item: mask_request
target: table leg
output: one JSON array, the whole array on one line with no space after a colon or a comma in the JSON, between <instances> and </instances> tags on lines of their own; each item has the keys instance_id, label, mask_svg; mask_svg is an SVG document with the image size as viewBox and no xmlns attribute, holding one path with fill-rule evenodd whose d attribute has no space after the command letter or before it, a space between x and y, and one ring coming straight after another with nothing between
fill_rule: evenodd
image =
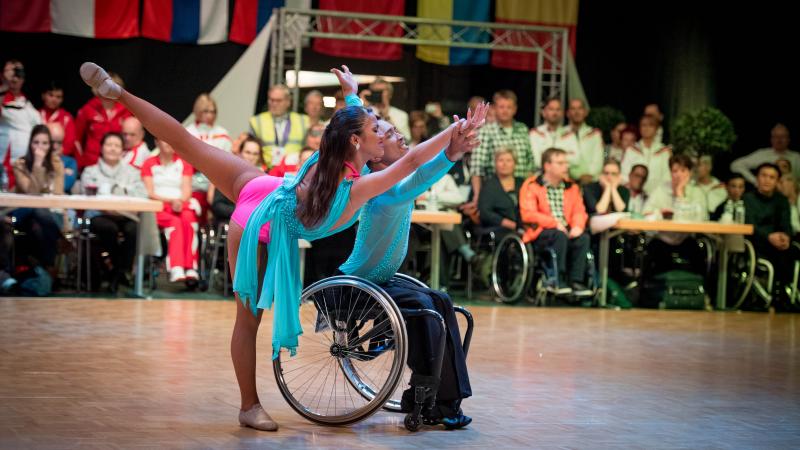
<instances>
[{"instance_id":1,"label":"table leg","mask_svg":"<svg viewBox=\"0 0 800 450\"><path fill-rule=\"evenodd\" d=\"M144 266L143 243L144 228L140 213L140 219L137 225L136 252L135 260L136 264L133 295L136 297L143 298L143 278Z\"/></svg>"},{"instance_id":2,"label":"table leg","mask_svg":"<svg viewBox=\"0 0 800 450\"><path fill-rule=\"evenodd\" d=\"M432 245L431 252L431 273L430 278L431 284L430 288L436 290L440 289L440 262L441 230L439 225L433 224L431 227Z\"/></svg>"},{"instance_id":3,"label":"table leg","mask_svg":"<svg viewBox=\"0 0 800 450\"><path fill-rule=\"evenodd\" d=\"M716 310L725 310L726 306L726 296L728 263L728 259L729 254L727 246L726 239L720 239L719 258L719 269L717 290L716 303Z\"/></svg>"},{"instance_id":4,"label":"table leg","mask_svg":"<svg viewBox=\"0 0 800 450\"><path fill-rule=\"evenodd\" d=\"M609 231L603 231L601 234L599 252L600 289L599 306L601 307L605 307L607 303L608 272L609 245L610 235Z\"/></svg>"}]
</instances>

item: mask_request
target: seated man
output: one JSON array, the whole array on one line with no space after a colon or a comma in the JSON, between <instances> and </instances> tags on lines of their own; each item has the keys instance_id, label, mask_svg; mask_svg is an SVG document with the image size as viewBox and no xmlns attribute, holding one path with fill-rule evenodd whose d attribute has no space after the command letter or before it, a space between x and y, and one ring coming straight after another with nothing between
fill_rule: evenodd
<instances>
[{"instance_id":1,"label":"seated man","mask_svg":"<svg viewBox=\"0 0 800 450\"><path fill-rule=\"evenodd\" d=\"M727 199L718 206L710 216L711 220L731 223L740 221L737 217L737 208L741 208L741 211L744 212L744 206L743 197L745 190L745 179L743 175L734 172L728 179L725 184L727 195ZM745 220L742 216L741 221Z\"/></svg>"},{"instance_id":2,"label":"seated man","mask_svg":"<svg viewBox=\"0 0 800 450\"><path fill-rule=\"evenodd\" d=\"M453 162L475 146L474 137L453 133L451 142L446 141L448 134L444 133L432 139L442 139L441 147L448 147L436 157L387 192L368 201L363 208L352 254L340 268L342 273L361 277L378 284L390 295L401 308L432 309L440 313L445 320L447 332L445 352L435 404L431 410L422 412L427 424L443 423L447 429L463 428L473 420L461 413L460 401L472 395L458 325L450 298L443 292L422 288L408 282L391 280L406 256L411 217L415 198L426 190L452 167ZM410 349L408 363L413 375L429 376L433 374L433 357L430 342L437 342L441 335L438 325L427 319L416 319L408 322ZM380 120L379 127L383 136L384 153L381 163L371 163L371 170L380 170L400 159L409 150L404 138L388 121ZM357 84L351 73L337 72L349 105L361 103L355 95ZM403 392L402 409L409 412L413 404L414 389Z\"/></svg>"},{"instance_id":3,"label":"seated man","mask_svg":"<svg viewBox=\"0 0 800 450\"><path fill-rule=\"evenodd\" d=\"M794 262L800 258L795 248L791 244L791 237L790 206L786 197L776 190L780 174L778 166L771 163L763 163L756 170L756 178L757 190L744 194L745 222L754 226L754 234L750 237L759 256L772 262L775 270L776 290L784 292L793 275Z\"/></svg>"},{"instance_id":4,"label":"seated man","mask_svg":"<svg viewBox=\"0 0 800 450\"><path fill-rule=\"evenodd\" d=\"M645 206L645 214L653 213L667 219L673 218L684 221L703 221L708 219L706 197L702 190L690 183L693 163L689 156L681 154L671 156L669 163L671 178L670 182L655 189ZM703 258L696 241L688 233L659 232L648 246L648 258L650 262L651 274L663 272L674 268L673 259L674 254L689 261L694 272L702 273Z\"/></svg>"},{"instance_id":5,"label":"seated man","mask_svg":"<svg viewBox=\"0 0 800 450\"><path fill-rule=\"evenodd\" d=\"M542 155L543 175L527 178L520 191L520 204L521 220L527 229L522 239L527 243L534 242L534 249L539 253L552 248L556 251L558 274L558 286L552 287L556 294L565 295L571 293L577 296L589 296L592 292L583 284L586 273L587 254L590 246L590 240L585 228L588 218L579 185L567 179L568 167L565 151L555 148L549 148Z\"/></svg>"},{"instance_id":6,"label":"seated man","mask_svg":"<svg viewBox=\"0 0 800 450\"><path fill-rule=\"evenodd\" d=\"M648 196L644 191L644 186L647 181L649 174L649 169L644 164L637 164L632 167L628 176L628 182L623 186L629 190L630 197L627 203L628 211L635 215L642 215L644 212L644 206L647 202Z\"/></svg>"}]
</instances>

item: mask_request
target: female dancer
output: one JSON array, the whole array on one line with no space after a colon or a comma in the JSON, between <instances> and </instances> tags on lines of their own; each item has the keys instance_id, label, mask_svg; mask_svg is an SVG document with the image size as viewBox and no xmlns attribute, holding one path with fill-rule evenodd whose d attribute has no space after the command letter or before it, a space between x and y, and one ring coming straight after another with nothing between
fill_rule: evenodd
<instances>
[{"instance_id":1,"label":"female dancer","mask_svg":"<svg viewBox=\"0 0 800 450\"><path fill-rule=\"evenodd\" d=\"M116 99L130 110L152 134L172 145L181 157L207 176L214 185L237 204L229 229L229 262L235 275L234 286L237 296L237 316L231 344L231 353L242 399L239 424L267 431L277 430L277 425L260 406L255 381L256 335L263 308L269 308L276 298L273 325L273 356L284 346L294 352L300 332L297 306L300 296L297 238L316 239L332 234L352 224L361 206L369 199L384 192L438 153L440 147L421 145L387 169L377 173L360 176L368 160L378 160L383 154L376 117L363 107L351 106L336 112L325 131L319 151L304 164L295 178L282 179L268 176L241 159L212 147L193 137L174 119L154 106L126 91L112 80L102 68L92 63L84 63L80 68L81 77L103 97ZM445 131L455 139L474 140L475 130L484 120L488 106L480 105L473 114L469 111L466 120L458 120ZM269 255L261 296L257 295L257 242L269 240Z\"/></svg>"}]
</instances>

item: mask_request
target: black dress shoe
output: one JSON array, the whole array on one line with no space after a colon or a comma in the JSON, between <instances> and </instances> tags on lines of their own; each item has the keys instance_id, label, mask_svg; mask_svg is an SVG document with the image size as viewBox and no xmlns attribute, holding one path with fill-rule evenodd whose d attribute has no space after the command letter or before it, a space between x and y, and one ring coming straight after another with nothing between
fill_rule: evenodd
<instances>
[{"instance_id":1,"label":"black dress shoe","mask_svg":"<svg viewBox=\"0 0 800 450\"><path fill-rule=\"evenodd\" d=\"M444 425L447 430L451 430L458 429L465 427L472 422L472 418L460 413L455 416L451 417L444 417L439 420L440 423Z\"/></svg>"}]
</instances>

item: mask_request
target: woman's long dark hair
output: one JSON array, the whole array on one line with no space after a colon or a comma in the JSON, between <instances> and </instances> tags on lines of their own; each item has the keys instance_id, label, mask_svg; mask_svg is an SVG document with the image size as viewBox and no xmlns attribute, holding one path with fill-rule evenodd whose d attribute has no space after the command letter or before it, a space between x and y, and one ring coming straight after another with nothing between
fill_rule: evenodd
<instances>
[{"instance_id":1,"label":"woman's long dark hair","mask_svg":"<svg viewBox=\"0 0 800 450\"><path fill-rule=\"evenodd\" d=\"M50 145L44 160L43 164L48 174L54 170L51 159L54 148L52 144L52 137L50 133L49 128L45 125L40 124L33 127L29 141L28 150L26 154L23 158L26 167L29 172L33 171L34 157L32 143L34 137L40 134L45 134L48 138Z\"/></svg>"},{"instance_id":2,"label":"woman's long dark hair","mask_svg":"<svg viewBox=\"0 0 800 450\"><path fill-rule=\"evenodd\" d=\"M336 112L323 133L319 151L319 159L315 173L310 177L306 198L298 203L297 215L302 224L307 227L312 227L320 223L329 210L340 181L340 177L346 161L353 159L355 151L349 140L352 134L361 135L362 129L370 114L367 109L359 106L348 106Z\"/></svg>"}]
</instances>

